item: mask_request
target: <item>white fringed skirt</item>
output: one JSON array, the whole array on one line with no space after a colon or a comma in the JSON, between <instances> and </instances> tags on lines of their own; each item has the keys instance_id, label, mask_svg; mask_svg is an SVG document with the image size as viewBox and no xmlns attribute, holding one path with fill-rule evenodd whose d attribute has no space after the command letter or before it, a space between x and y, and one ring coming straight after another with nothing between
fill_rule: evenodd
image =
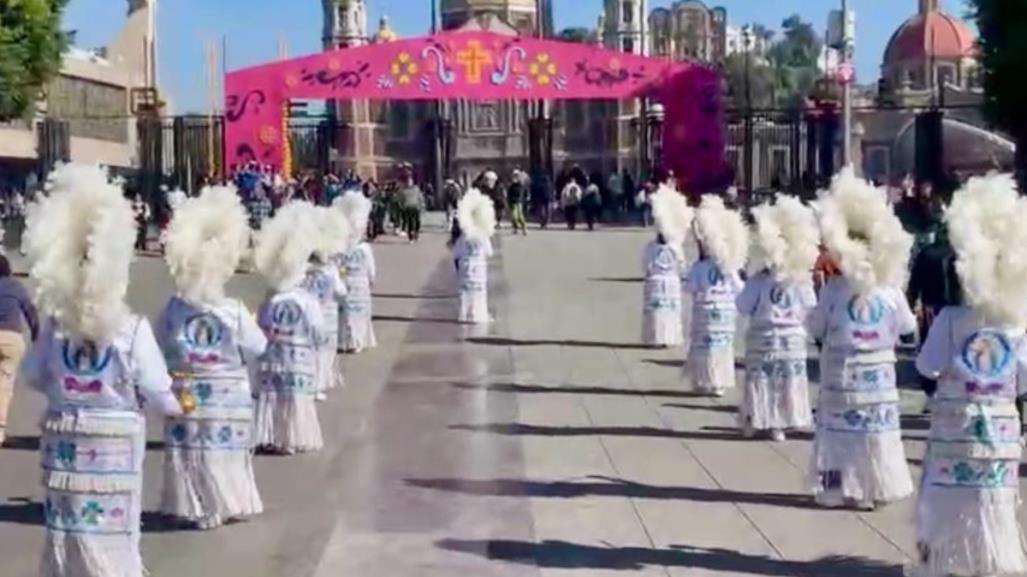
<instances>
[{"instance_id":1,"label":"white fringed skirt","mask_svg":"<svg viewBox=\"0 0 1027 577\"><path fill-rule=\"evenodd\" d=\"M257 400L255 412L256 445L262 447L269 447L281 452L290 453L315 452L323 448L323 439L314 394L296 392L296 393L269 390L261 392Z\"/></svg>"}]
</instances>

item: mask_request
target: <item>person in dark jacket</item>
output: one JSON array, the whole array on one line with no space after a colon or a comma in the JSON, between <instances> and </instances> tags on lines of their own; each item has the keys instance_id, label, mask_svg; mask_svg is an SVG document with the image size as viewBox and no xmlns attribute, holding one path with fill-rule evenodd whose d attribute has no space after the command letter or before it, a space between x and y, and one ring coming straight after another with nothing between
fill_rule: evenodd
<instances>
[{"instance_id":1,"label":"person in dark jacket","mask_svg":"<svg viewBox=\"0 0 1027 577\"><path fill-rule=\"evenodd\" d=\"M39 333L39 324L37 312L24 286L12 276L11 266L7 258L0 254L0 445L5 440L8 413L13 396L15 376L27 348L25 333L34 341Z\"/></svg>"},{"instance_id":2,"label":"person in dark jacket","mask_svg":"<svg viewBox=\"0 0 1027 577\"><path fill-rule=\"evenodd\" d=\"M511 178L511 182L507 189L507 199L511 223L514 233L520 232L525 235L527 234L525 215L525 206L527 202L527 176L519 170L514 170Z\"/></svg>"},{"instance_id":3,"label":"person in dark jacket","mask_svg":"<svg viewBox=\"0 0 1027 577\"><path fill-rule=\"evenodd\" d=\"M532 202L535 210L538 216L541 229L546 229L550 221L552 208L554 200L554 187L552 178L549 174L541 170L537 170L531 177L530 181Z\"/></svg>"},{"instance_id":4,"label":"person in dark jacket","mask_svg":"<svg viewBox=\"0 0 1027 577\"><path fill-rule=\"evenodd\" d=\"M935 318L941 309L954 303L960 298L958 281L955 277L955 253L949 241L947 230L943 225L937 229L931 242L922 248L914 258L907 293L907 298L912 309L918 312L919 334L919 342L923 343ZM919 383L928 398L932 398L937 388L937 381L922 376Z\"/></svg>"}]
</instances>

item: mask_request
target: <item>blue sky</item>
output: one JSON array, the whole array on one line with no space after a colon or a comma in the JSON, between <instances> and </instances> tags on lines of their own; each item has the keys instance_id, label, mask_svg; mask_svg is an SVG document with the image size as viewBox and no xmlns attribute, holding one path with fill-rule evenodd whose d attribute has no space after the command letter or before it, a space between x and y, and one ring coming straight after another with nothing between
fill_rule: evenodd
<instances>
[{"instance_id":1,"label":"blue sky","mask_svg":"<svg viewBox=\"0 0 1027 577\"><path fill-rule=\"evenodd\" d=\"M318 51L320 45L322 10L320 0L160 0L158 21L160 78L162 87L170 93L176 112L203 111L207 104L204 42L227 40L227 61L229 69L240 68L278 57L280 39L284 39L292 56ZM857 11L857 67L860 81L876 79L885 44L896 27L917 9L917 0L850 0L851 8ZM829 10L841 4L839 0L712 0L709 4L726 6L731 24L762 23L776 29L785 17L796 12L822 30ZM78 44L85 48L100 46L112 39L122 24L127 5L127 0L70 0L64 26L78 31ZM430 0L367 0L370 12L370 27L376 27L380 15L387 14L395 30L405 37L424 34L430 26ZM602 4L602 0L554 0L556 26L594 26ZM941 0L944 8L958 15L966 13L964 0ZM668 5L672 0L654 0L652 6Z\"/></svg>"}]
</instances>

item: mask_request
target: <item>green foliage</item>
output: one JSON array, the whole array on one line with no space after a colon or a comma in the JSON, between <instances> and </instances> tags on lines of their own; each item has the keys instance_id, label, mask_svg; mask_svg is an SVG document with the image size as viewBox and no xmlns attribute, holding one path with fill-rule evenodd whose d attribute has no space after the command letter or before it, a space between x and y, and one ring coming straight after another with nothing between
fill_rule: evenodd
<instances>
[{"instance_id":1,"label":"green foliage","mask_svg":"<svg viewBox=\"0 0 1027 577\"><path fill-rule=\"evenodd\" d=\"M1027 84L1024 80L1027 76L1027 2L1003 0L973 0L972 3L980 35L979 45L987 112L995 124L1017 137L1021 149L1027 143Z\"/></svg>"},{"instance_id":2,"label":"green foliage","mask_svg":"<svg viewBox=\"0 0 1027 577\"><path fill-rule=\"evenodd\" d=\"M0 0L0 120L15 118L23 115L31 109L38 97L42 86L60 70L61 55L66 46L67 39L60 29L61 14L68 0Z\"/></svg>"},{"instance_id":3,"label":"green foliage","mask_svg":"<svg viewBox=\"0 0 1027 577\"><path fill-rule=\"evenodd\" d=\"M557 39L568 42L585 43L595 43L597 39L596 33L588 28L580 27L572 27L561 30L557 35Z\"/></svg>"},{"instance_id":4,"label":"green foliage","mask_svg":"<svg viewBox=\"0 0 1027 577\"><path fill-rule=\"evenodd\" d=\"M811 93L820 74L818 65L822 44L812 24L802 21L798 15L792 15L782 22L781 38L771 43L765 58L750 58L750 85L753 108L782 107L796 107ZM745 89L746 67L744 54L735 54L726 59L724 66L732 102L735 107L742 109L746 107ZM775 34L758 25L753 27L754 36L771 40Z\"/></svg>"}]
</instances>

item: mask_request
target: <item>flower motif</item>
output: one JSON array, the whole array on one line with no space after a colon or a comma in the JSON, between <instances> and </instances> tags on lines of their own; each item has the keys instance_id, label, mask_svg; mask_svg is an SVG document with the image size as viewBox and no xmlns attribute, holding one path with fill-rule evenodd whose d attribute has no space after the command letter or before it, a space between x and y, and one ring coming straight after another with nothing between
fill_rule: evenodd
<instances>
[{"instance_id":1,"label":"flower motif","mask_svg":"<svg viewBox=\"0 0 1027 577\"><path fill-rule=\"evenodd\" d=\"M194 388L195 395L200 400L201 404L207 401L211 397L213 392L211 384L203 382L196 384Z\"/></svg>"},{"instance_id":2,"label":"flower motif","mask_svg":"<svg viewBox=\"0 0 1027 577\"><path fill-rule=\"evenodd\" d=\"M218 441L222 444L226 444L230 442L232 438L232 430L230 426L224 425L218 432Z\"/></svg>"},{"instance_id":3,"label":"flower motif","mask_svg":"<svg viewBox=\"0 0 1027 577\"><path fill-rule=\"evenodd\" d=\"M265 145L271 145L278 141L278 131L274 126L266 125L259 129L258 137L260 142Z\"/></svg>"},{"instance_id":4,"label":"flower motif","mask_svg":"<svg viewBox=\"0 0 1027 577\"><path fill-rule=\"evenodd\" d=\"M528 72L538 86L543 86L549 85L558 71L556 64L547 53L540 53L535 56L533 61L528 64Z\"/></svg>"},{"instance_id":5,"label":"flower motif","mask_svg":"<svg viewBox=\"0 0 1027 577\"><path fill-rule=\"evenodd\" d=\"M85 504L80 512L80 516L83 522L88 525L98 525L102 516L105 512L98 502L92 501Z\"/></svg>"},{"instance_id":6,"label":"flower motif","mask_svg":"<svg viewBox=\"0 0 1027 577\"><path fill-rule=\"evenodd\" d=\"M390 67L390 71L392 75L400 86L410 84L412 77L419 73L419 65L413 59L408 52L401 52L393 62Z\"/></svg>"},{"instance_id":7,"label":"flower motif","mask_svg":"<svg viewBox=\"0 0 1027 577\"><path fill-rule=\"evenodd\" d=\"M65 441L59 441L57 448L57 458L60 463L67 467L73 465L77 457L77 448L76 444Z\"/></svg>"},{"instance_id":8,"label":"flower motif","mask_svg":"<svg viewBox=\"0 0 1027 577\"><path fill-rule=\"evenodd\" d=\"M378 78L377 82L377 86L381 89L390 89L394 87L394 83L390 75L383 75Z\"/></svg>"},{"instance_id":9,"label":"flower motif","mask_svg":"<svg viewBox=\"0 0 1027 577\"><path fill-rule=\"evenodd\" d=\"M179 443L185 442L188 433L186 426L180 423L173 426L170 432L170 434L173 440Z\"/></svg>"}]
</instances>

